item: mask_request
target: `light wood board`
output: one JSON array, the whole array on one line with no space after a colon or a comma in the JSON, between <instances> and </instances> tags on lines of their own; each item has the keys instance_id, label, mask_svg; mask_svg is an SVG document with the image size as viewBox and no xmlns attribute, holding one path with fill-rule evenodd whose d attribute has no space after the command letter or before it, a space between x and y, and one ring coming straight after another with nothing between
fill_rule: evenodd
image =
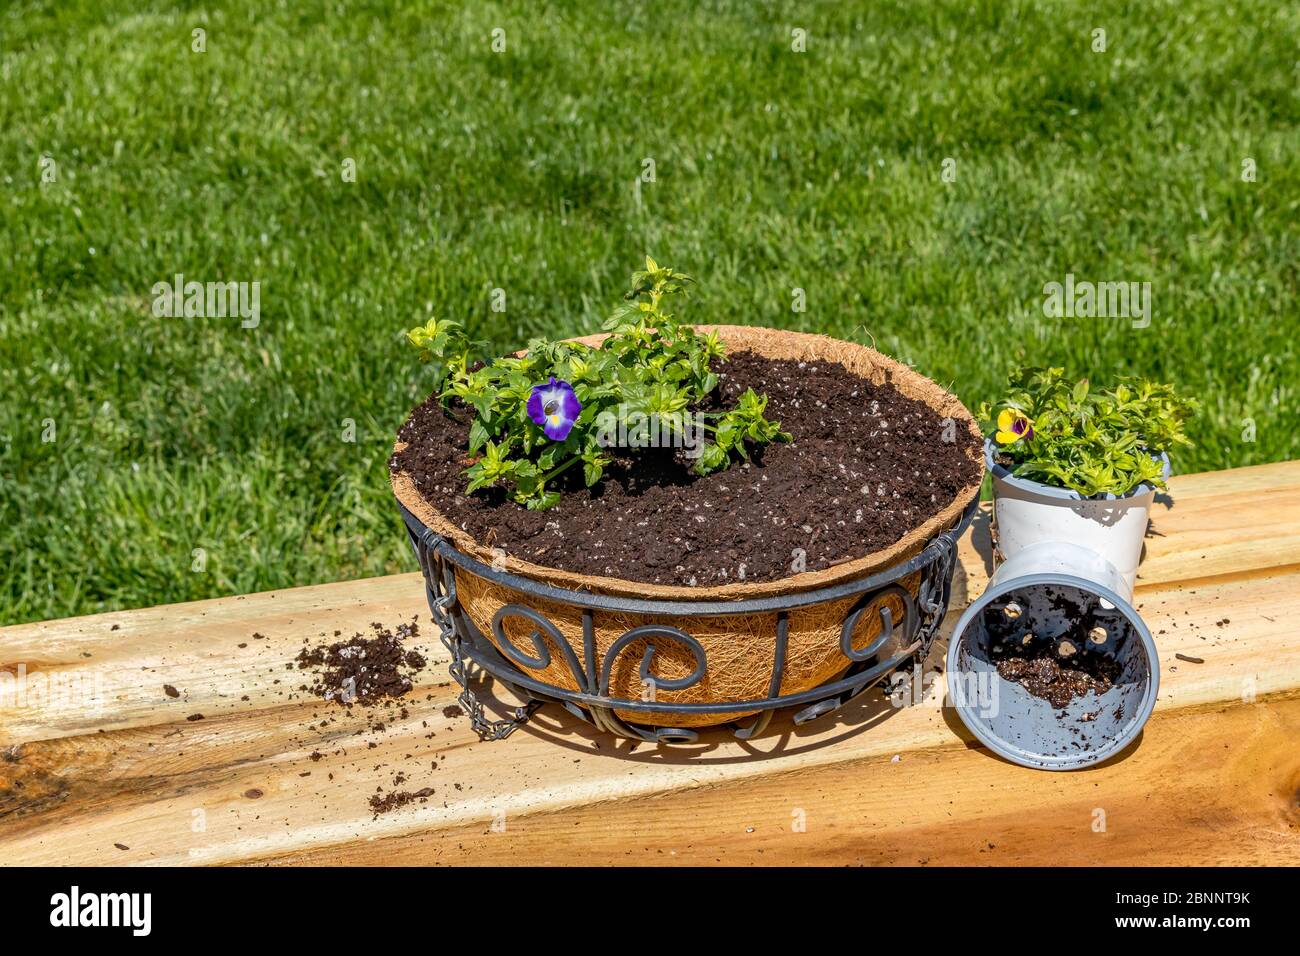
<instances>
[{"instance_id":1,"label":"light wood board","mask_svg":"<svg viewBox=\"0 0 1300 956\"><path fill-rule=\"evenodd\" d=\"M942 703L943 678L901 709L878 695L798 729L780 716L762 739L744 745L719 732L686 749L619 742L552 708L504 742L480 743L464 718L443 714L456 699L415 573L0 629L0 863L711 864L1300 863L1300 462L1174 478L1171 497L1157 504L1135 598L1161 649L1162 683L1157 708L1140 742L1104 766L1064 775L1016 768L978 747ZM304 674L287 666L302 646L418 616L430 665L406 703L408 714L373 732L360 707L350 714L298 691ZM948 628L968 596L980 594L989 571L986 513L963 541ZM429 800L375 817L367 798L403 772L400 790L435 789Z\"/></svg>"}]
</instances>

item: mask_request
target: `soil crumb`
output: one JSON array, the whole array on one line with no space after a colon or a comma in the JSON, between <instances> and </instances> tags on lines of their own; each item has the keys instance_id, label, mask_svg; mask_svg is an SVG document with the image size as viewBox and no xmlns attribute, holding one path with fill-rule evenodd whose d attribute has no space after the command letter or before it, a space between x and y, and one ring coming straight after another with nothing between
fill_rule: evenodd
<instances>
[{"instance_id":1,"label":"soil crumb","mask_svg":"<svg viewBox=\"0 0 1300 956\"><path fill-rule=\"evenodd\" d=\"M417 791L397 791L386 793L378 793L369 797L369 805L375 816L395 810L415 802L426 802L428 797L434 795L434 788L427 787Z\"/></svg>"},{"instance_id":2,"label":"soil crumb","mask_svg":"<svg viewBox=\"0 0 1300 956\"><path fill-rule=\"evenodd\" d=\"M1055 708L1064 708L1071 702L1094 692L1099 696L1107 692L1114 684L1119 672L1118 663L1097 655L1086 655L1077 662L1059 657L1053 648L1043 648L1028 656L1009 656L998 661L996 665L999 674L1005 679L1019 683L1033 696L1049 701Z\"/></svg>"},{"instance_id":3,"label":"soil crumb","mask_svg":"<svg viewBox=\"0 0 1300 956\"><path fill-rule=\"evenodd\" d=\"M426 666L426 659L418 651L406 649L402 644L406 639L418 636L418 625L413 622L399 624L393 631L378 623L372 623L372 637L358 632L352 638L301 650L295 659L299 669L315 669L314 681L305 688L325 700L333 700L350 707L354 703L370 705L407 694L413 687L412 678Z\"/></svg>"}]
</instances>

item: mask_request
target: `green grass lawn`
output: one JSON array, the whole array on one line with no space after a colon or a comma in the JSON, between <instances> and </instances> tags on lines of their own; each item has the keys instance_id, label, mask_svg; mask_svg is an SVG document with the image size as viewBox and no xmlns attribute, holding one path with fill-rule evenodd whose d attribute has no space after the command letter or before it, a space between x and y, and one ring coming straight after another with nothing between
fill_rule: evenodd
<instances>
[{"instance_id":1,"label":"green grass lawn","mask_svg":"<svg viewBox=\"0 0 1300 956\"><path fill-rule=\"evenodd\" d=\"M645 251L698 277L689 315L700 320L811 329L870 343L951 387L973 408L1019 363L1061 364L1097 380L1127 372L1172 381L1204 404L1179 472L1300 458L1297 265L1300 261L1299 7L1270 0L1112 3L593 3L499 4L221 2L188 11L145 0L8 4L0 24L0 624L414 569L385 479L393 431L429 384L400 335L427 310L463 319L499 349L596 328ZM1154 316L1143 330L1122 319L1045 319L1042 287L1069 274L1093 281L1150 281ZM261 282L261 325L246 330L237 319L155 318L150 288L179 272L194 280ZM206 53L191 51L193 29L206 30ZM806 53L792 51L793 29L807 30ZM506 311L491 311L492 289L505 289ZM792 311L792 289L805 290L807 311ZM1091 51L1096 27L1106 29L1106 52ZM633 186L650 158L656 181ZM493 28L504 29L505 52L493 52ZM955 182L941 178L945 158L955 159Z\"/></svg>"}]
</instances>

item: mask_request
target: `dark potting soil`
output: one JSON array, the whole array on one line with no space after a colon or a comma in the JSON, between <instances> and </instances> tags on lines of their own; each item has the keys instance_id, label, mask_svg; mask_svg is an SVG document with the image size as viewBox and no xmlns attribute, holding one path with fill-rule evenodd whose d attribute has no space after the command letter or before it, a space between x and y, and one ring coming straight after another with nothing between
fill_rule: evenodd
<instances>
[{"instance_id":1,"label":"dark potting soil","mask_svg":"<svg viewBox=\"0 0 1300 956\"><path fill-rule=\"evenodd\" d=\"M1094 692L1100 697L1112 687L1120 669L1118 663L1104 656L1085 653L1062 657L1055 646L1048 646L1026 655L1013 655L1000 659L996 665L998 672L1004 679L1019 683L1032 695L1048 701L1056 708L1064 708L1071 702Z\"/></svg>"},{"instance_id":2,"label":"dark potting soil","mask_svg":"<svg viewBox=\"0 0 1300 956\"><path fill-rule=\"evenodd\" d=\"M418 624L400 623L394 631L378 623L372 623L373 637L359 633L348 639L300 651L296 658L299 669L315 669L314 681L307 689L325 699L338 701L350 707L352 703L368 705L405 695L412 689L411 677L425 667L426 661L422 654L402 647L404 639L418 636Z\"/></svg>"},{"instance_id":3,"label":"dark potting soil","mask_svg":"<svg viewBox=\"0 0 1300 956\"><path fill-rule=\"evenodd\" d=\"M464 494L470 411L462 406L445 410L434 396L415 409L398 433L406 447L389 461L393 472L405 471L426 499L480 543L529 562L568 571L667 585L703 586L776 580L804 570L819 570L884 549L951 503L958 492L978 479L980 442L963 427L947 423L923 403L903 396L890 384L874 385L835 362L768 359L753 352L736 352L717 368L720 383L705 411L730 408L746 387L768 396L767 416L793 435L793 442L772 444L754 453L753 460L705 477L695 476L681 448L611 449L618 457L595 488L583 488L580 470L563 473L555 486L565 497L549 511L530 511L510 501L500 488Z\"/></svg>"},{"instance_id":4,"label":"dark potting soil","mask_svg":"<svg viewBox=\"0 0 1300 956\"><path fill-rule=\"evenodd\" d=\"M434 788L423 788L417 791L395 791L387 793L376 793L369 798L369 804L375 816L395 810L415 802L424 802L435 793Z\"/></svg>"}]
</instances>

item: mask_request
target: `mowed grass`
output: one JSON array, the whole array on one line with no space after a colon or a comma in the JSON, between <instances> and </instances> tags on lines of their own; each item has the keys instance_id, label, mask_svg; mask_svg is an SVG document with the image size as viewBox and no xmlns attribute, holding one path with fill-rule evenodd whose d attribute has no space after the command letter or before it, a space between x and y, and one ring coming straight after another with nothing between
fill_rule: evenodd
<instances>
[{"instance_id":1,"label":"mowed grass","mask_svg":"<svg viewBox=\"0 0 1300 956\"><path fill-rule=\"evenodd\" d=\"M1298 458L1299 85L1300 7L1271 0L1140 3L591 3L501 4L220 2L189 11L145 0L12 3L0 18L0 622L7 623L410 570L414 567L385 479L395 428L430 385L400 337L427 309L466 320L497 349L595 329L646 251L699 277L689 314L699 320L809 329L870 343L949 386L974 408L1017 363L1060 364L1098 380L1126 372L1172 381L1205 404L1179 472ZM1042 286L1069 274L1092 281L1151 282L1154 316L1145 330L1121 319L1045 319ZM153 317L151 287L179 272L191 280L261 282L261 325L245 330L237 319ZM191 52L193 29L206 30L206 53ZM807 30L806 53L792 51L793 29ZM1092 53L1093 29L1106 30L1106 52ZM491 311L491 290L505 290L506 311ZM1257 181L1242 181L1244 160L1254 160ZM655 181L633 185L651 159Z\"/></svg>"}]
</instances>

